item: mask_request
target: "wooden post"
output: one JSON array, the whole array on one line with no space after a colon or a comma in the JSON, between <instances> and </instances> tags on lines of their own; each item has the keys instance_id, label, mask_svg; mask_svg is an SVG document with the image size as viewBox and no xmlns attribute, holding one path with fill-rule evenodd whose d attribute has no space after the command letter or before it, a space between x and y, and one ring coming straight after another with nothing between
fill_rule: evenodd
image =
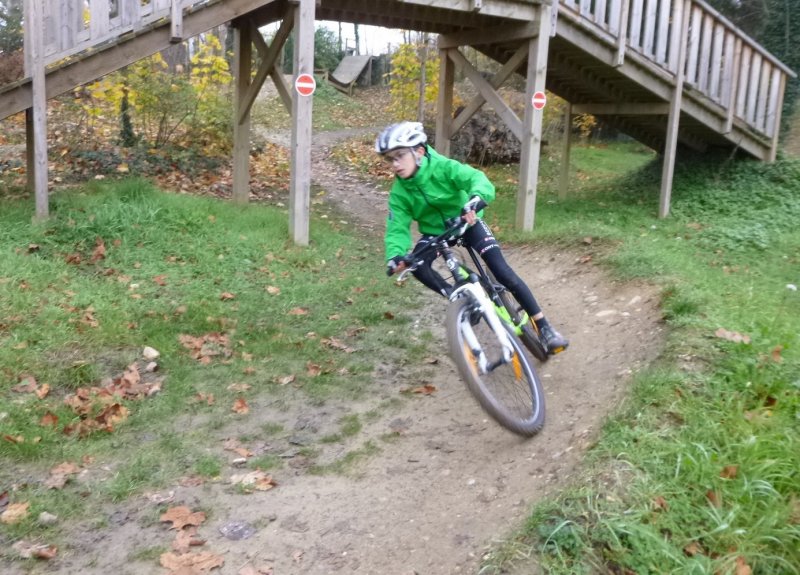
<instances>
[{"instance_id":1,"label":"wooden post","mask_svg":"<svg viewBox=\"0 0 800 575\"><path fill-rule=\"evenodd\" d=\"M626 47L630 4L631 0L621 0L620 7L619 26L616 55L615 54L614 65L616 67L623 66ZM678 2L682 0L674 0Z\"/></svg>"},{"instance_id":2,"label":"wooden post","mask_svg":"<svg viewBox=\"0 0 800 575\"><path fill-rule=\"evenodd\" d=\"M427 33L424 33L422 45L419 51L420 65L420 77L419 94L417 118L418 122L423 123L425 118L425 97L427 78L427 66L428 44L428 38Z\"/></svg>"},{"instance_id":3,"label":"wooden post","mask_svg":"<svg viewBox=\"0 0 800 575\"><path fill-rule=\"evenodd\" d=\"M183 38L183 12L181 4L181 0L171 0L171 34L170 41L174 43L182 42Z\"/></svg>"},{"instance_id":4,"label":"wooden post","mask_svg":"<svg viewBox=\"0 0 800 575\"><path fill-rule=\"evenodd\" d=\"M682 104L682 100L686 54L686 46L688 39L691 0L685 0L684 5L681 38L679 46L678 65L675 80L674 93L670 105L666 135L658 217L663 218L668 216L670 209L671 191L674 172L674 166L677 149L679 130L679 123Z\"/></svg>"},{"instance_id":5,"label":"wooden post","mask_svg":"<svg viewBox=\"0 0 800 575\"><path fill-rule=\"evenodd\" d=\"M454 80L454 71L455 67L453 62L447 55L446 50L440 50L439 96L438 98L435 142L437 151L443 155L449 156L451 147L452 125L452 115Z\"/></svg>"},{"instance_id":6,"label":"wooden post","mask_svg":"<svg viewBox=\"0 0 800 575\"><path fill-rule=\"evenodd\" d=\"M773 120L774 124L773 127L771 148L766 161L773 163L776 159L779 141L782 110L782 104L785 92L786 82L787 78L786 74L781 71L780 74L779 84Z\"/></svg>"},{"instance_id":7,"label":"wooden post","mask_svg":"<svg viewBox=\"0 0 800 575\"><path fill-rule=\"evenodd\" d=\"M250 86L251 70L251 28L247 22L239 21L234 28L234 71L235 75L234 90L234 129L232 198L234 202L244 204L249 201L249 170L250 136L251 120L250 109L246 102L246 97Z\"/></svg>"},{"instance_id":8,"label":"wooden post","mask_svg":"<svg viewBox=\"0 0 800 575\"><path fill-rule=\"evenodd\" d=\"M545 85L550 34L551 13L552 7L543 3L539 7L539 35L528 42L528 56L525 109L521 142L520 179L517 201L516 227L525 231L531 231L534 225L538 172L540 153L543 110L535 110L532 105L533 94L538 91L545 92Z\"/></svg>"},{"instance_id":9,"label":"wooden post","mask_svg":"<svg viewBox=\"0 0 800 575\"><path fill-rule=\"evenodd\" d=\"M561 159L559 186L559 199L564 199L568 196L569 166L571 141L572 121L572 103L567 102L564 114L564 128Z\"/></svg>"},{"instance_id":10,"label":"wooden post","mask_svg":"<svg viewBox=\"0 0 800 575\"><path fill-rule=\"evenodd\" d=\"M26 121L28 188L32 190L35 196L35 220L43 220L49 217L47 128L46 113L47 104L43 38L44 28L41 0L25 0L24 11L26 43L26 75L31 76L32 105L27 114Z\"/></svg>"},{"instance_id":11,"label":"wooden post","mask_svg":"<svg viewBox=\"0 0 800 575\"><path fill-rule=\"evenodd\" d=\"M290 232L295 243L304 246L309 244L309 220L311 168L312 118L312 96L302 96L296 93L292 100L291 170L289 217ZM294 63L293 70L296 79L300 74L313 74L315 4L315 0L298 0L295 9L295 26Z\"/></svg>"}]
</instances>

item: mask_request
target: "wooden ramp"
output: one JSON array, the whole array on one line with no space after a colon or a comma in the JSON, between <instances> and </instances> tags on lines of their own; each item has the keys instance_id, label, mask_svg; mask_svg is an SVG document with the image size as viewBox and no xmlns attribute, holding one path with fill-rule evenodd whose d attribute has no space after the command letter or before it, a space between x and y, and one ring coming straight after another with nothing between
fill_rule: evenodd
<instances>
[{"instance_id":1,"label":"wooden ramp","mask_svg":"<svg viewBox=\"0 0 800 575\"><path fill-rule=\"evenodd\" d=\"M47 201L45 101L222 23L232 22L236 39L236 76L234 166L234 197L246 201L249 111L259 89L269 75L293 117L292 193L302 197L299 212L291 215L298 242L305 240L309 175L311 99L296 96L277 71L277 55L292 30L298 35L294 73L313 73L313 24L316 19L369 24L435 33L441 56L439 113L436 129L438 147L447 154L450 139L482 105L491 105L522 143L517 224L525 230L533 227L542 112L529 105L520 119L496 91L513 73L526 77L526 102L547 88L567 100L570 113L592 113L665 155L659 215L667 215L676 147L680 145L702 152L713 147L740 151L769 162L775 158L786 80L796 74L701 0L553 0L552 4L538 0L211 0L89 0L26 0L26 78L0 89L0 119L26 109L29 113L29 172L37 197L37 209ZM453 78L458 67L480 93L456 118L452 118ZM473 46L503 65L489 80L469 63L459 48ZM280 20L281 26L268 47L257 27ZM250 54L255 47L262 63L255 76L250 69ZM342 85L353 75L342 70Z\"/></svg>"},{"instance_id":2,"label":"wooden ramp","mask_svg":"<svg viewBox=\"0 0 800 575\"><path fill-rule=\"evenodd\" d=\"M369 55L350 55L343 58L335 70L329 74L329 79L331 84L338 89L352 96L354 86L365 71L370 74L373 57Z\"/></svg>"}]
</instances>

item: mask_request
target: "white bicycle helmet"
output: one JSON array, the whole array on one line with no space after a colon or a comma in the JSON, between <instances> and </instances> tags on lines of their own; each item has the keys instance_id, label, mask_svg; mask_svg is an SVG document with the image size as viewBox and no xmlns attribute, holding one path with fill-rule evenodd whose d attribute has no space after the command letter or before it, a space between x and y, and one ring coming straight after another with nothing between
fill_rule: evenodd
<instances>
[{"instance_id":1,"label":"white bicycle helmet","mask_svg":"<svg viewBox=\"0 0 800 575\"><path fill-rule=\"evenodd\" d=\"M382 155L392 150L399 148L411 148L427 143L427 136L423 129L423 125L418 122L410 122L406 121L391 125L384 129L377 138L375 144L376 152Z\"/></svg>"}]
</instances>

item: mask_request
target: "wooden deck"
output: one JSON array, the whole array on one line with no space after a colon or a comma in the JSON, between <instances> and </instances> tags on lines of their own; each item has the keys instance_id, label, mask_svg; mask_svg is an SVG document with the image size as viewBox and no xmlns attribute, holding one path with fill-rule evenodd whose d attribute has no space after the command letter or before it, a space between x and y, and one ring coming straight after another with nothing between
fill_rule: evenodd
<instances>
[{"instance_id":1,"label":"wooden deck","mask_svg":"<svg viewBox=\"0 0 800 575\"><path fill-rule=\"evenodd\" d=\"M472 45L505 66L489 86L472 70L465 71L481 89L482 95L519 134L536 126L535 114L520 120L491 93L513 72L528 76L528 89L546 87L569 102L572 113L591 113L669 157L677 142L700 152L713 147L741 150L766 162L775 159L785 83L794 73L701 0L553 0L553 5L536 0L378 0L277 0L87 0L25 0L30 17L41 23L38 32L26 25L26 78L0 89L0 119L24 110L41 108L44 101L225 22L232 22L237 30L247 29L245 36L261 50L267 49L252 33L256 26L293 19L296 31L302 8L312 19L350 22L438 33L444 61L469 68L457 48ZM464 121L440 119L436 129L449 136ZM251 102L260 85L246 87L244 99ZM286 86L278 86L288 108L292 95ZM259 83L275 73L261 69ZM443 64L444 77L453 78L447 64ZM250 112L245 101L239 122Z\"/></svg>"}]
</instances>

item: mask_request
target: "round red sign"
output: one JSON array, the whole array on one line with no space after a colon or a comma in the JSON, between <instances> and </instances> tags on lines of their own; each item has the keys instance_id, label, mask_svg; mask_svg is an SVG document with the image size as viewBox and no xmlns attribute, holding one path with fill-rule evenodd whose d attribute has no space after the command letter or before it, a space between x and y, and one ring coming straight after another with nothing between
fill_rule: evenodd
<instances>
[{"instance_id":1,"label":"round red sign","mask_svg":"<svg viewBox=\"0 0 800 575\"><path fill-rule=\"evenodd\" d=\"M295 81L295 88L298 94L305 96L310 96L315 91L316 85L315 78L310 74L299 74Z\"/></svg>"},{"instance_id":2,"label":"round red sign","mask_svg":"<svg viewBox=\"0 0 800 575\"><path fill-rule=\"evenodd\" d=\"M533 94L532 100L532 104L535 109L540 110L544 108L546 103L546 96L544 92L538 91Z\"/></svg>"}]
</instances>

